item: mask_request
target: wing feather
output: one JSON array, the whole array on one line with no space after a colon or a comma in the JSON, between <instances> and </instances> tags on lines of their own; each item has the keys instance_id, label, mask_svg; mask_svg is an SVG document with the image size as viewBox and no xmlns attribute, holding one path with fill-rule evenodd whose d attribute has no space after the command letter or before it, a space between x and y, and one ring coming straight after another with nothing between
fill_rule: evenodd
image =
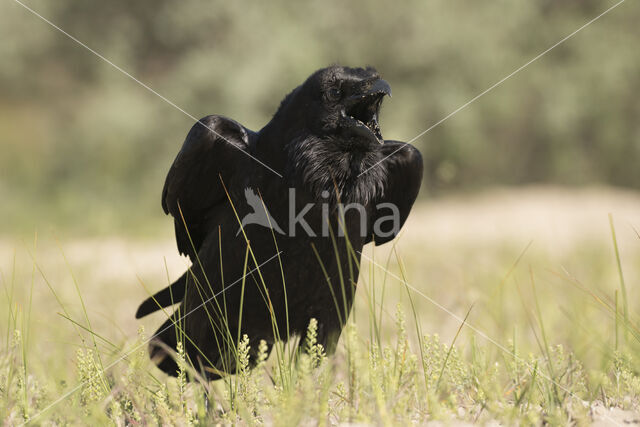
<instances>
[{"instance_id":1,"label":"wing feather","mask_svg":"<svg viewBox=\"0 0 640 427\"><path fill-rule=\"evenodd\" d=\"M238 164L246 161L246 155L238 151L248 151L251 139L256 135L235 121L221 116L211 115L202 119L192 127L168 173L162 195L162 206L166 214L171 214L174 218L176 238L179 251L193 259L206 237L206 218L214 207L227 199L220 178L226 183L231 181L234 171L240 169Z\"/></svg>"},{"instance_id":2,"label":"wing feather","mask_svg":"<svg viewBox=\"0 0 640 427\"><path fill-rule=\"evenodd\" d=\"M417 197L422 182L423 170L423 163L421 153L413 146L404 142L394 141L385 141L381 148L384 156L388 156L384 161L387 171L387 180L384 187L383 197L376 204L390 203L398 207L399 219L399 226L396 230L392 230L393 221L380 221L379 233L374 229L372 235L376 245L381 245L393 239L398 233L404 224ZM377 219L374 214L372 226ZM369 238L368 242L373 239Z\"/></svg>"}]
</instances>

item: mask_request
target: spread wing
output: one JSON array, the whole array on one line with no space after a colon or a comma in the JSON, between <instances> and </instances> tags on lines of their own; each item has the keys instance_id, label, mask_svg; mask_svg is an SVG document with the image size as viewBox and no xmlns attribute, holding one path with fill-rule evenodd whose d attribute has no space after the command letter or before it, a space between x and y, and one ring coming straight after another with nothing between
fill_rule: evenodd
<instances>
[{"instance_id":1,"label":"spread wing","mask_svg":"<svg viewBox=\"0 0 640 427\"><path fill-rule=\"evenodd\" d=\"M420 189L423 173L423 163L421 153L412 145L397 141L385 141L381 148L384 156L390 156L383 161L387 169L387 178L384 188L383 196L377 202L378 206L383 203L387 203L397 208L396 212L398 217L396 221L392 220L390 216L395 215L392 207L381 208L375 211L372 225L374 225L372 235L376 245L381 245L391 240L397 235L407 218ZM390 218L385 220L382 216ZM373 240L369 238L368 242Z\"/></svg>"},{"instance_id":2,"label":"spread wing","mask_svg":"<svg viewBox=\"0 0 640 427\"><path fill-rule=\"evenodd\" d=\"M174 218L176 238L179 251L195 260L194 256L200 248L206 236L205 222L208 215L215 206L227 199L220 176L227 186L234 173L245 162L250 140L255 134L235 121L221 116L213 115L202 119L191 128L181 149L168 172L162 195L162 206L166 214L171 214Z\"/></svg>"}]
</instances>

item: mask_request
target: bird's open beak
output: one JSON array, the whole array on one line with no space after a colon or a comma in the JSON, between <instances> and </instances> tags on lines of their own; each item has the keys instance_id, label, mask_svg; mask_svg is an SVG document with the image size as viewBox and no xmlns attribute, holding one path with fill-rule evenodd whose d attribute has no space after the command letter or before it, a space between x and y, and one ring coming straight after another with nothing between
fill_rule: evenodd
<instances>
[{"instance_id":1,"label":"bird's open beak","mask_svg":"<svg viewBox=\"0 0 640 427\"><path fill-rule=\"evenodd\" d=\"M375 79L373 80L363 81L355 94L347 98L342 115L354 133L381 144L384 142L379 126L378 117L380 106L385 95L391 96L391 87L384 79Z\"/></svg>"}]
</instances>

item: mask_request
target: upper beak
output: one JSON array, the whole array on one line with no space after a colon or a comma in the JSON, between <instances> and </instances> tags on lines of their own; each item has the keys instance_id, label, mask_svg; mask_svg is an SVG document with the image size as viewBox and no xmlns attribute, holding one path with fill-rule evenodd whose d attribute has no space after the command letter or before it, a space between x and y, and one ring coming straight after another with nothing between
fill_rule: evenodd
<instances>
[{"instance_id":1,"label":"upper beak","mask_svg":"<svg viewBox=\"0 0 640 427\"><path fill-rule=\"evenodd\" d=\"M357 94L349 97L349 100L353 102L359 101L360 99L374 95L387 95L391 98L391 88L388 82L383 79L379 78L378 79L370 80L363 82L360 86Z\"/></svg>"},{"instance_id":2,"label":"upper beak","mask_svg":"<svg viewBox=\"0 0 640 427\"><path fill-rule=\"evenodd\" d=\"M373 83L369 89L367 94L385 94L391 97L392 93L391 88L388 82L383 79L378 79L373 82Z\"/></svg>"}]
</instances>

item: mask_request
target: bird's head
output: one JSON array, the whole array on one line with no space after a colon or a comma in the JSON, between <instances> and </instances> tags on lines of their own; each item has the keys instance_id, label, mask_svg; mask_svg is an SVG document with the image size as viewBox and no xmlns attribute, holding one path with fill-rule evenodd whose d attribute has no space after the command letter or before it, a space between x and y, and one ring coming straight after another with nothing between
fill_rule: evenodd
<instances>
[{"instance_id":1,"label":"bird's head","mask_svg":"<svg viewBox=\"0 0 640 427\"><path fill-rule=\"evenodd\" d=\"M297 111L287 111L289 117L297 116L298 123L317 137L340 144L365 148L371 144L376 145L383 143L383 138L380 130L379 117L380 106L385 95L391 96L391 89L388 83L382 79L374 68L353 68L334 65L314 72L304 83L293 91L282 103L281 110L288 110L293 106Z\"/></svg>"},{"instance_id":2,"label":"bird's head","mask_svg":"<svg viewBox=\"0 0 640 427\"><path fill-rule=\"evenodd\" d=\"M315 131L326 136L358 145L363 144L381 144L383 140L379 124L379 110L385 95L391 95L391 89L388 83L382 79L374 68L353 68L337 66L332 66L320 70L310 76L303 86L305 92L310 92L312 101L308 113L315 118L316 127Z\"/></svg>"},{"instance_id":3,"label":"bird's head","mask_svg":"<svg viewBox=\"0 0 640 427\"><path fill-rule=\"evenodd\" d=\"M353 68L334 65L314 72L307 80L286 96L272 120L261 130L256 152L272 164L277 165L298 185L306 187L318 201L326 190L333 196L337 187L342 202L356 201L363 203L373 199L382 192L386 169L380 162L382 156L380 146L384 143L378 119L381 104L386 94L391 96L391 89L374 68ZM287 157L281 156L276 144L281 144ZM371 170L362 179L358 178L361 172Z\"/></svg>"}]
</instances>

